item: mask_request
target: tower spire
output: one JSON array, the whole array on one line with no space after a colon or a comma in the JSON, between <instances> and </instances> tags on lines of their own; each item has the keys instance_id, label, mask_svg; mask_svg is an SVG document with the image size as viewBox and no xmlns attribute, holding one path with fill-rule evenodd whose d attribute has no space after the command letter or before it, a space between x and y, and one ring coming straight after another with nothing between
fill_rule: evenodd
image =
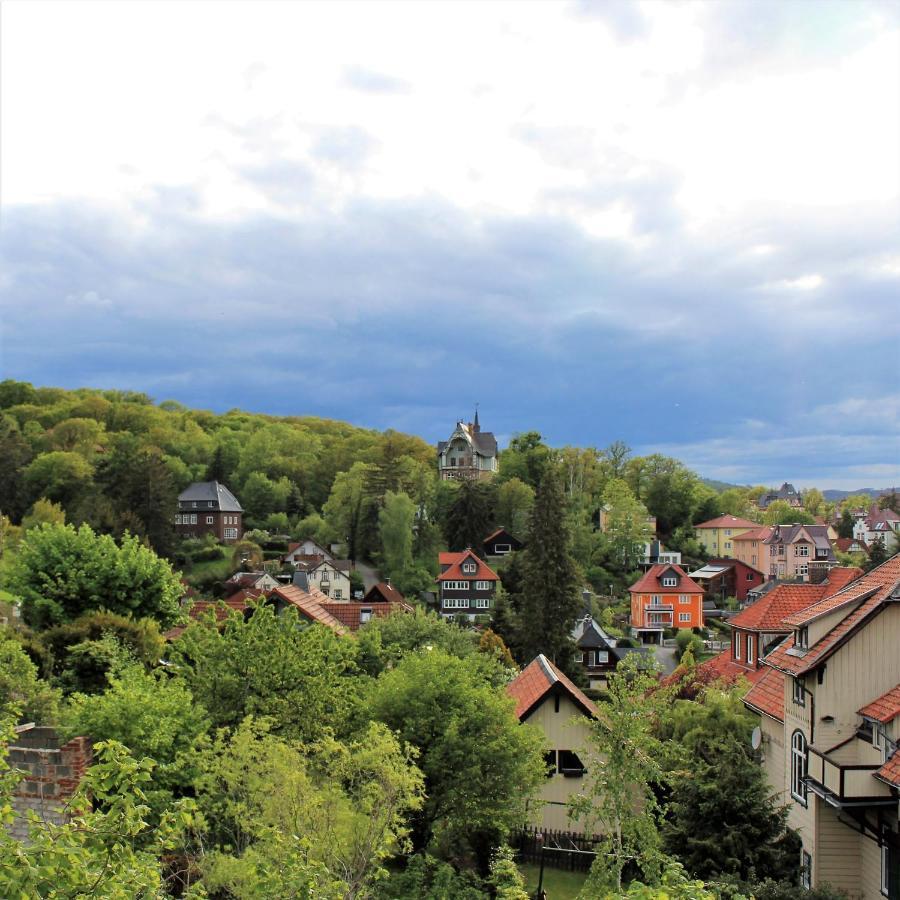
<instances>
[{"instance_id":1,"label":"tower spire","mask_svg":"<svg viewBox=\"0 0 900 900\"><path fill-rule=\"evenodd\" d=\"M475 406L474 428L472 429L476 432L480 431L480 428L478 412L478 403L476 403Z\"/></svg>"}]
</instances>

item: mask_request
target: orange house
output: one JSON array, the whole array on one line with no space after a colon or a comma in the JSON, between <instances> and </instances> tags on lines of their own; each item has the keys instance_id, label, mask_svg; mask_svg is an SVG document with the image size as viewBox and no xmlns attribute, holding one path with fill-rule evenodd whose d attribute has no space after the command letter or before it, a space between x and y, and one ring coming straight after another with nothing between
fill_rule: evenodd
<instances>
[{"instance_id":1,"label":"orange house","mask_svg":"<svg viewBox=\"0 0 900 900\"><path fill-rule=\"evenodd\" d=\"M651 567L629 590L631 597L631 631L645 643L660 643L665 628L684 629L700 628L704 626L703 614L703 588L691 579L680 566L672 564L658 564Z\"/></svg>"}]
</instances>

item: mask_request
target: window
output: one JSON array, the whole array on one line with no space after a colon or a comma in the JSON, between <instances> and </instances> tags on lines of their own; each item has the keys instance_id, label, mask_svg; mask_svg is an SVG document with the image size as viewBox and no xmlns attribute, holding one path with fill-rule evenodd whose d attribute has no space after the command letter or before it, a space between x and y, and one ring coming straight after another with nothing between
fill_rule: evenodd
<instances>
[{"instance_id":1,"label":"window","mask_svg":"<svg viewBox=\"0 0 900 900\"><path fill-rule=\"evenodd\" d=\"M175 518L175 524L178 525L182 524L182 516L180 515L176 515Z\"/></svg>"},{"instance_id":2,"label":"window","mask_svg":"<svg viewBox=\"0 0 900 900\"><path fill-rule=\"evenodd\" d=\"M679 596L679 604L690 604L690 596L683 594Z\"/></svg>"},{"instance_id":3,"label":"window","mask_svg":"<svg viewBox=\"0 0 900 900\"><path fill-rule=\"evenodd\" d=\"M342 589L334 589L333 596L335 600L342 600ZM361 612L365 613L365 609Z\"/></svg>"},{"instance_id":4,"label":"window","mask_svg":"<svg viewBox=\"0 0 900 900\"><path fill-rule=\"evenodd\" d=\"M651 595L651 605L657 606L661 605L661 595Z\"/></svg>"},{"instance_id":5,"label":"window","mask_svg":"<svg viewBox=\"0 0 900 900\"><path fill-rule=\"evenodd\" d=\"M488 581L477 581L475 584L475 589L480 591L485 590L491 590L491 583Z\"/></svg>"},{"instance_id":6,"label":"window","mask_svg":"<svg viewBox=\"0 0 900 900\"><path fill-rule=\"evenodd\" d=\"M456 621L455 620L455 615L453 614L449 614L445 616L445 619L450 622Z\"/></svg>"},{"instance_id":7,"label":"window","mask_svg":"<svg viewBox=\"0 0 900 900\"><path fill-rule=\"evenodd\" d=\"M507 543L508 544L498 544L500 543L494 545L494 555L503 555L508 554L511 550L511 545Z\"/></svg>"},{"instance_id":8,"label":"window","mask_svg":"<svg viewBox=\"0 0 900 900\"><path fill-rule=\"evenodd\" d=\"M810 854L806 851L802 851L801 856L801 874L800 872L801 887L807 890L811 890L812 880L812 862Z\"/></svg>"},{"instance_id":9,"label":"window","mask_svg":"<svg viewBox=\"0 0 900 900\"><path fill-rule=\"evenodd\" d=\"M747 573L746 576L746 581L751 582L755 579L754 578L753 573ZM754 563L755 561L755 556L754 558Z\"/></svg>"},{"instance_id":10,"label":"window","mask_svg":"<svg viewBox=\"0 0 900 900\"><path fill-rule=\"evenodd\" d=\"M734 635L734 658L739 661L741 658L741 635L737 631Z\"/></svg>"},{"instance_id":11,"label":"window","mask_svg":"<svg viewBox=\"0 0 900 900\"><path fill-rule=\"evenodd\" d=\"M206 524L213 524L214 522L214 517L212 516L206 516Z\"/></svg>"},{"instance_id":12,"label":"window","mask_svg":"<svg viewBox=\"0 0 900 900\"><path fill-rule=\"evenodd\" d=\"M609 660L609 655L608 651L597 651L597 664L608 664Z\"/></svg>"},{"instance_id":13,"label":"window","mask_svg":"<svg viewBox=\"0 0 900 900\"><path fill-rule=\"evenodd\" d=\"M804 780L807 772L807 744L804 734L798 730L793 733L791 747L791 793L794 798L805 806L807 802L807 788Z\"/></svg>"},{"instance_id":14,"label":"window","mask_svg":"<svg viewBox=\"0 0 900 900\"><path fill-rule=\"evenodd\" d=\"M190 524L197 524L197 514L191 514L190 519Z\"/></svg>"},{"instance_id":15,"label":"window","mask_svg":"<svg viewBox=\"0 0 900 900\"><path fill-rule=\"evenodd\" d=\"M366 623L370 621L372 617L372 609L364 607L360 611L360 623L362 624ZM335 599L339 599L339 592L336 592Z\"/></svg>"},{"instance_id":16,"label":"window","mask_svg":"<svg viewBox=\"0 0 900 900\"><path fill-rule=\"evenodd\" d=\"M728 550L732 549L732 542L728 541L726 541L724 546L726 550Z\"/></svg>"},{"instance_id":17,"label":"window","mask_svg":"<svg viewBox=\"0 0 900 900\"><path fill-rule=\"evenodd\" d=\"M489 608L489 602L490 602L488 598L475 598L475 604L476 608L484 609Z\"/></svg>"},{"instance_id":18,"label":"window","mask_svg":"<svg viewBox=\"0 0 900 900\"><path fill-rule=\"evenodd\" d=\"M808 627L803 627L795 630L795 646L799 649L808 649Z\"/></svg>"},{"instance_id":19,"label":"window","mask_svg":"<svg viewBox=\"0 0 900 900\"><path fill-rule=\"evenodd\" d=\"M798 574L804 576L808 575L808 566L807 562L802 564L798 565L797 570Z\"/></svg>"},{"instance_id":20,"label":"window","mask_svg":"<svg viewBox=\"0 0 900 900\"><path fill-rule=\"evenodd\" d=\"M725 535L727 536L731 536L732 534L732 530L730 529L725 529Z\"/></svg>"},{"instance_id":21,"label":"window","mask_svg":"<svg viewBox=\"0 0 900 900\"><path fill-rule=\"evenodd\" d=\"M679 613L679 622L685 623L690 622L691 618L691 614L688 612Z\"/></svg>"},{"instance_id":22,"label":"window","mask_svg":"<svg viewBox=\"0 0 900 900\"><path fill-rule=\"evenodd\" d=\"M889 897L890 895L890 850L887 842L890 831L887 825L883 825L881 835L881 883L880 885L882 894Z\"/></svg>"},{"instance_id":23,"label":"window","mask_svg":"<svg viewBox=\"0 0 900 900\"><path fill-rule=\"evenodd\" d=\"M472 562L465 562L462 567L462 571L466 573L472 573L476 572L476 565Z\"/></svg>"},{"instance_id":24,"label":"window","mask_svg":"<svg viewBox=\"0 0 900 900\"><path fill-rule=\"evenodd\" d=\"M226 540L237 539L238 535L238 528L225 528L223 534L224 532L224 539Z\"/></svg>"},{"instance_id":25,"label":"window","mask_svg":"<svg viewBox=\"0 0 900 900\"><path fill-rule=\"evenodd\" d=\"M584 661L584 654L583 652L579 652L575 654L575 661L579 663L583 663Z\"/></svg>"},{"instance_id":26,"label":"window","mask_svg":"<svg viewBox=\"0 0 900 900\"><path fill-rule=\"evenodd\" d=\"M793 678L793 700L794 704L801 707L805 707L805 693L803 680L799 678Z\"/></svg>"},{"instance_id":27,"label":"window","mask_svg":"<svg viewBox=\"0 0 900 900\"><path fill-rule=\"evenodd\" d=\"M586 770L582 762L576 753L570 750L557 750L558 764L558 771L566 777L575 777L579 778L583 776Z\"/></svg>"},{"instance_id":28,"label":"window","mask_svg":"<svg viewBox=\"0 0 900 900\"><path fill-rule=\"evenodd\" d=\"M661 582L663 586L675 586L677 583L677 577L670 575L663 577L662 582Z\"/></svg>"},{"instance_id":29,"label":"window","mask_svg":"<svg viewBox=\"0 0 900 900\"><path fill-rule=\"evenodd\" d=\"M444 590L468 590L470 582L466 581L456 581L453 580L444 582Z\"/></svg>"},{"instance_id":30,"label":"window","mask_svg":"<svg viewBox=\"0 0 900 900\"><path fill-rule=\"evenodd\" d=\"M746 637L746 660L748 664L753 664L755 660L754 655L753 636L748 634Z\"/></svg>"},{"instance_id":31,"label":"window","mask_svg":"<svg viewBox=\"0 0 900 900\"><path fill-rule=\"evenodd\" d=\"M874 748L880 750L882 755L882 761L886 763L892 752L891 744L887 736L886 726L877 723L873 723L872 730L872 743Z\"/></svg>"},{"instance_id":32,"label":"window","mask_svg":"<svg viewBox=\"0 0 900 900\"><path fill-rule=\"evenodd\" d=\"M801 557L809 557L809 545L800 545L794 548L794 555Z\"/></svg>"}]
</instances>

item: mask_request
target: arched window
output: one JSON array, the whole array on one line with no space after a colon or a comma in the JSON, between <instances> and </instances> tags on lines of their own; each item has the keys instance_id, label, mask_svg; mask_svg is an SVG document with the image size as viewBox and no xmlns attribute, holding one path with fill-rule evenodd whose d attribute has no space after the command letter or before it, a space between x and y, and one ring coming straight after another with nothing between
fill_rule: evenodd
<instances>
[{"instance_id":1,"label":"arched window","mask_svg":"<svg viewBox=\"0 0 900 900\"><path fill-rule=\"evenodd\" d=\"M807 801L807 787L804 781L807 771L808 756L806 739L802 731L797 730L792 734L791 749L791 795L805 806Z\"/></svg>"}]
</instances>

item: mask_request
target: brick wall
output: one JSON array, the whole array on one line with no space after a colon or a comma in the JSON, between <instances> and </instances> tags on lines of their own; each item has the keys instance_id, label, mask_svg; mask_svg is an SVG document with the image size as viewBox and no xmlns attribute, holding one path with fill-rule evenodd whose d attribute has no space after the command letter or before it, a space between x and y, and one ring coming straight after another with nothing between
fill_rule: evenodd
<instances>
[{"instance_id":1,"label":"brick wall","mask_svg":"<svg viewBox=\"0 0 900 900\"><path fill-rule=\"evenodd\" d=\"M28 830L27 812L32 811L45 821L61 824L66 820L65 805L78 786L91 760L91 743L86 737L77 737L62 745L54 729L47 727L37 727L17 734L9 747L8 762L12 768L24 772L24 777L14 791L13 800L14 819L11 828L12 835L20 840L26 838Z\"/></svg>"}]
</instances>

